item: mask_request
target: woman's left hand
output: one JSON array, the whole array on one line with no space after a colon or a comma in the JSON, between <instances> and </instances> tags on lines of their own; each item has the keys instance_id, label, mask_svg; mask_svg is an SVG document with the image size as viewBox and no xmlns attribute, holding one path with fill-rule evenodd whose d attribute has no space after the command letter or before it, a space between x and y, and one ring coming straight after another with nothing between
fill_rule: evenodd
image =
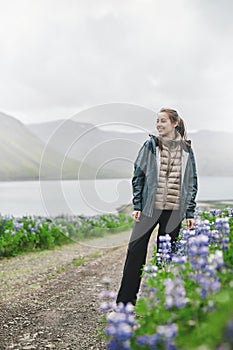
<instances>
[{"instance_id":1,"label":"woman's left hand","mask_svg":"<svg viewBox=\"0 0 233 350\"><path fill-rule=\"evenodd\" d=\"M187 226L189 230L194 229L195 225L195 220L192 218L188 218L186 219L187 225Z\"/></svg>"}]
</instances>

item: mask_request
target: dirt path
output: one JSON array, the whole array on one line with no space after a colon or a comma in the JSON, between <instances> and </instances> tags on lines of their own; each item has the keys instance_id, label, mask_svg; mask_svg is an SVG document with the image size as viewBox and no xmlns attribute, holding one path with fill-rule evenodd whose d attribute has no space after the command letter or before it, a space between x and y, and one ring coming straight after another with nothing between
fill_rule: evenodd
<instances>
[{"instance_id":1,"label":"dirt path","mask_svg":"<svg viewBox=\"0 0 233 350\"><path fill-rule=\"evenodd\" d=\"M111 280L111 290L117 291L120 282L130 231L97 239L82 244L76 243L59 248L53 251L46 251L24 255L7 260L0 261L0 349L28 350L39 349L37 350L52 349L65 350L106 349L106 343L104 337L99 335L103 325L101 320L103 315L99 310L99 302L98 295L104 288L102 279L107 278ZM155 231L150 239L150 251L148 258L150 257L153 240L155 236Z\"/></svg>"}]
</instances>

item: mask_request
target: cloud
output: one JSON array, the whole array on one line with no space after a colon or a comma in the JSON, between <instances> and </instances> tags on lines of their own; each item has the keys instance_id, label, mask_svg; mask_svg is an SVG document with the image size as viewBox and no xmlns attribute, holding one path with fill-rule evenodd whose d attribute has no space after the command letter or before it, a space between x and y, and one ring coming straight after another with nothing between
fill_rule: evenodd
<instances>
[{"instance_id":1,"label":"cloud","mask_svg":"<svg viewBox=\"0 0 233 350\"><path fill-rule=\"evenodd\" d=\"M26 121L38 121L44 118L57 119L63 115L65 117L81 109L104 103L120 102L141 105L157 111L161 106L170 106L179 110L186 118L191 129L219 128L219 114L225 106L224 121L221 125L221 130L228 130L231 119L231 98L233 69L231 64L233 52L231 40L233 30L231 17L232 3L228 1L196 1L192 0L162 1L130 0L117 2L112 0L90 1L63 0L17 1L11 0L2 4L0 18L0 39L2 50L0 61L0 73L2 78L0 84L0 110L11 112L17 117L21 116Z\"/></svg>"}]
</instances>

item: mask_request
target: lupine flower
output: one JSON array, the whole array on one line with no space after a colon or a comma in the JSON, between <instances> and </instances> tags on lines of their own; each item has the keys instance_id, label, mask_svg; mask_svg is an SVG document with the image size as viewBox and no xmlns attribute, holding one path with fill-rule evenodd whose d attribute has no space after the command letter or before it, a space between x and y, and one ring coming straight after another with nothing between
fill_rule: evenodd
<instances>
[{"instance_id":1,"label":"lupine flower","mask_svg":"<svg viewBox=\"0 0 233 350\"><path fill-rule=\"evenodd\" d=\"M102 299L104 298L115 299L116 295L116 293L112 291L105 291L107 290L103 291L99 294L99 298Z\"/></svg>"},{"instance_id":2,"label":"lupine flower","mask_svg":"<svg viewBox=\"0 0 233 350\"><path fill-rule=\"evenodd\" d=\"M168 325L162 325L157 327L157 333L161 336L162 336L166 339L170 340L174 339L177 335L178 330L178 326L175 324L170 324Z\"/></svg>"},{"instance_id":3,"label":"lupine flower","mask_svg":"<svg viewBox=\"0 0 233 350\"><path fill-rule=\"evenodd\" d=\"M200 292L200 296L202 299L206 298L208 293L215 293L219 291L221 286L221 282L216 279L211 277L211 279L208 275L202 274L197 275L196 281L199 284L201 288Z\"/></svg>"},{"instance_id":4,"label":"lupine flower","mask_svg":"<svg viewBox=\"0 0 233 350\"><path fill-rule=\"evenodd\" d=\"M222 236L220 232L219 234L219 231L214 229L212 231L211 229L211 234L210 241L211 245L219 245L221 244L221 240ZM214 224L215 226L215 223Z\"/></svg>"},{"instance_id":5,"label":"lupine flower","mask_svg":"<svg viewBox=\"0 0 233 350\"><path fill-rule=\"evenodd\" d=\"M229 222L229 218L227 217L223 218L217 218L215 222L215 224L216 230L217 230L220 237L221 243L221 247L223 251L224 251L228 250L229 238L230 229Z\"/></svg>"},{"instance_id":6,"label":"lupine flower","mask_svg":"<svg viewBox=\"0 0 233 350\"><path fill-rule=\"evenodd\" d=\"M209 215L213 217L216 216L218 216L222 214L222 210L220 209L210 209L209 211Z\"/></svg>"},{"instance_id":7,"label":"lupine flower","mask_svg":"<svg viewBox=\"0 0 233 350\"><path fill-rule=\"evenodd\" d=\"M107 316L107 325L105 331L107 335L112 337L108 345L108 349L123 349L127 350L130 349L130 339L133 335L133 328L135 324L134 306L130 302L125 305L123 303L119 303L115 308L115 312L112 313Z\"/></svg>"},{"instance_id":8,"label":"lupine flower","mask_svg":"<svg viewBox=\"0 0 233 350\"><path fill-rule=\"evenodd\" d=\"M106 291L102 291L99 295L99 299L103 301L101 302L100 306L100 310L103 312L107 312L114 309L115 305L114 299L116 298L116 294L115 293L111 291L105 290Z\"/></svg>"},{"instance_id":9,"label":"lupine flower","mask_svg":"<svg viewBox=\"0 0 233 350\"><path fill-rule=\"evenodd\" d=\"M190 238L188 244L188 254L190 263L193 270L197 270L202 269L205 267L207 261L208 249L209 239L207 235L203 234L199 234L199 235Z\"/></svg>"},{"instance_id":10,"label":"lupine flower","mask_svg":"<svg viewBox=\"0 0 233 350\"><path fill-rule=\"evenodd\" d=\"M112 310L113 303L112 305L111 303L107 301L103 301L100 305L100 309L102 312L106 312Z\"/></svg>"},{"instance_id":11,"label":"lupine flower","mask_svg":"<svg viewBox=\"0 0 233 350\"><path fill-rule=\"evenodd\" d=\"M222 251L218 250L214 251L216 252L210 254L208 257L208 263L206 267L206 272L208 272L210 276L216 275L216 271L225 266L223 258L223 254Z\"/></svg>"},{"instance_id":12,"label":"lupine flower","mask_svg":"<svg viewBox=\"0 0 233 350\"><path fill-rule=\"evenodd\" d=\"M178 328L176 324L170 324L166 325L161 325L157 327L157 331L155 334L151 335L138 336L137 339L137 343L140 345L144 346L148 345L151 349L157 349L156 345L159 343L164 345L165 349L170 350L176 350L176 346L173 342L174 339L177 335Z\"/></svg>"},{"instance_id":13,"label":"lupine flower","mask_svg":"<svg viewBox=\"0 0 233 350\"><path fill-rule=\"evenodd\" d=\"M229 222L229 218L227 217L223 218L217 218L215 222L215 226L218 231L223 235L228 235L230 231Z\"/></svg>"},{"instance_id":14,"label":"lupine flower","mask_svg":"<svg viewBox=\"0 0 233 350\"><path fill-rule=\"evenodd\" d=\"M233 208L227 208L227 210L226 215L230 217L233 217Z\"/></svg>"},{"instance_id":15,"label":"lupine flower","mask_svg":"<svg viewBox=\"0 0 233 350\"><path fill-rule=\"evenodd\" d=\"M16 231L20 231L23 227L23 223L21 223L16 220L13 221L14 226L14 230Z\"/></svg>"},{"instance_id":16,"label":"lupine flower","mask_svg":"<svg viewBox=\"0 0 233 350\"><path fill-rule=\"evenodd\" d=\"M187 261L187 256L179 256L177 255L172 257L172 261L175 265L179 265L183 266Z\"/></svg>"},{"instance_id":17,"label":"lupine flower","mask_svg":"<svg viewBox=\"0 0 233 350\"><path fill-rule=\"evenodd\" d=\"M157 275L158 267L154 265L145 265L143 269L145 273L144 276L146 279L150 277L155 278Z\"/></svg>"},{"instance_id":18,"label":"lupine flower","mask_svg":"<svg viewBox=\"0 0 233 350\"><path fill-rule=\"evenodd\" d=\"M164 265L169 262L171 261L171 237L167 234L164 236L159 236L159 246L157 254L156 253L157 259L157 264L160 265Z\"/></svg>"},{"instance_id":19,"label":"lupine flower","mask_svg":"<svg viewBox=\"0 0 233 350\"><path fill-rule=\"evenodd\" d=\"M165 290L165 308L168 309L175 307L179 309L185 307L186 303L186 293L183 280L179 278L171 279L172 278L168 278L164 280Z\"/></svg>"},{"instance_id":20,"label":"lupine flower","mask_svg":"<svg viewBox=\"0 0 233 350\"><path fill-rule=\"evenodd\" d=\"M180 234L181 238L178 243L177 246L178 249L176 253L176 257L178 255L187 255L187 247L188 239L194 235L195 235L195 231L193 230L181 229Z\"/></svg>"},{"instance_id":21,"label":"lupine flower","mask_svg":"<svg viewBox=\"0 0 233 350\"><path fill-rule=\"evenodd\" d=\"M201 235L201 234L205 236L209 236L210 232L210 224L209 220L205 219L205 220L199 222L197 226L195 224L195 230L197 235Z\"/></svg>"},{"instance_id":22,"label":"lupine flower","mask_svg":"<svg viewBox=\"0 0 233 350\"><path fill-rule=\"evenodd\" d=\"M160 340L160 336L156 333L152 335L148 335L138 336L137 339L137 343L142 346L144 346L149 345L151 349L156 349L156 345Z\"/></svg>"},{"instance_id":23,"label":"lupine flower","mask_svg":"<svg viewBox=\"0 0 233 350\"><path fill-rule=\"evenodd\" d=\"M228 250L229 238L230 237L223 237L222 240L222 247L223 251L227 251Z\"/></svg>"}]
</instances>

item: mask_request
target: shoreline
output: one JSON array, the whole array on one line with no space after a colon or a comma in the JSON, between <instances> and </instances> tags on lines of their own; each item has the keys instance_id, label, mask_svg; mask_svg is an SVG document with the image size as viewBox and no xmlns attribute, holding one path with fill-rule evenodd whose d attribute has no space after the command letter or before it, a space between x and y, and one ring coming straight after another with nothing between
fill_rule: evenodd
<instances>
[{"instance_id":1,"label":"shoreline","mask_svg":"<svg viewBox=\"0 0 233 350\"><path fill-rule=\"evenodd\" d=\"M233 206L233 199L222 199L220 200L196 200L197 205L197 209L204 208L221 208L221 209ZM129 213L134 210L132 204L124 204L126 205L121 205L121 206L116 208L116 209L118 212L119 213Z\"/></svg>"}]
</instances>

